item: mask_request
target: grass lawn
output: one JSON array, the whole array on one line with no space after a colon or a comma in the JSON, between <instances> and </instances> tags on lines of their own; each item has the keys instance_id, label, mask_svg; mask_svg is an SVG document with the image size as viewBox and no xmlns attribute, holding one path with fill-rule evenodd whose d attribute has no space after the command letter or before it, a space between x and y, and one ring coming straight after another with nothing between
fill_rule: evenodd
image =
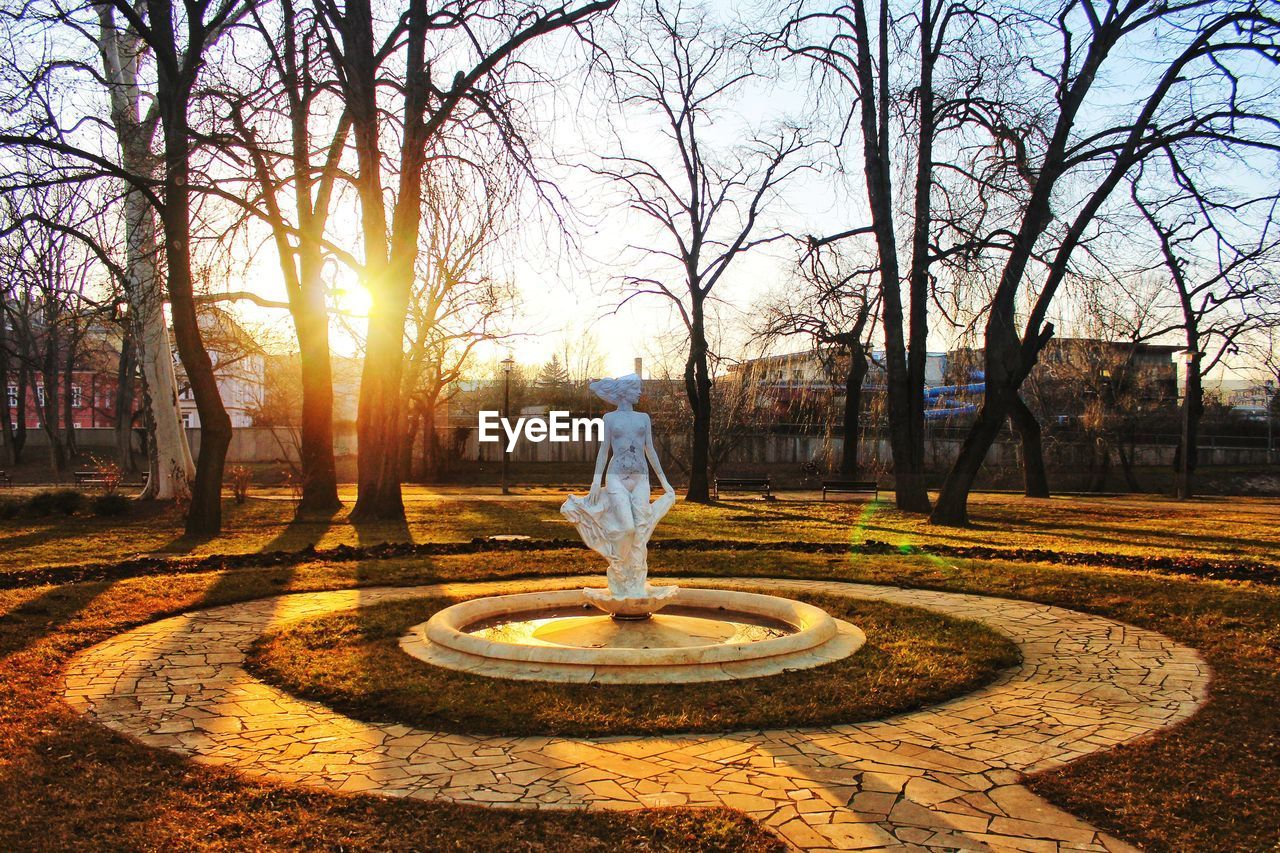
<instances>
[{"instance_id":1,"label":"grass lawn","mask_svg":"<svg viewBox=\"0 0 1280 853\"><path fill-rule=\"evenodd\" d=\"M655 551L650 557L655 574L833 578L1009 596L1083 610L1159 631L1199 650L1215 671L1208 704L1196 717L1172 730L1077 762L1029 782L1036 791L1112 833L1155 850L1272 850L1280 841L1280 622L1280 588L1077 567L932 557L809 554L786 550L786 541L851 538L857 529L879 540L978 542L1002 546L1233 556L1279 562L1280 501L1215 499L1182 504L1156 499L1058 499L1033 502L1006 496L981 496L975 504L976 530L935 532L882 506L728 502L710 509L677 506L668 536L746 537L780 542L778 551ZM537 815L333 795L262 784L137 745L83 721L59 701L62 666L69 655L122 629L183 610L297 590L601 571L598 556L574 550L530 553L507 552L332 564L317 563L0 591L0 844L0 849L71 846L281 846L287 843L486 849L509 847L615 849L624 845L716 849L769 849L770 836L725 812ZM117 528L102 520L78 519L0 523L8 566L17 568L160 550L175 534L141 518ZM409 536L450 539L503 532L567 536L556 512L558 496L479 501L424 493L410 502ZM279 502L257 501L231 511L227 540L176 547L205 553L371 540L343 521L288 525ZM733 515L766 515L761 521L735 523ZM1032 531L1039 512L1046 529ZM795 512L810 520L777 518Z\"/></svg>"},{"instance_id":2,"label":"grass lawn","mask_svg":"<svg viewBox=\"0 0 1280 853\"><path fill-rule=\"evenodd\" d=\"M1014 643L980 624L910 607L829 596L800 596L835 616L855 623L867 633L867 644L850 658L818 668L741 681L670 685L588 685L496 680L432 666L401 652L397 641L408 629L454 601L439 598L399 601L304 620L263 636L252 652L248 669L267 681L303 697L324 703L360 720L401 722L427 729L476 734L591 736L725 731L827 725L876 719L938 702L977 689L1020 659Z\"/></svg>"},{"instance_id":3,"label":"grass lawn","mask_svg":"<svg viewBox=\"0 0 1280 853\"><path fill-rule=\"evenodd\" d=\"M1207 498L1184 502L1149 496L1030 500L1014 495L974 495L972 529L936 528L920 517L897 512L890 499L876 502L843 501L732 499L712 506L678 503L659 527L655 538L682 539L710 538L766 542L883 542L927 548L933 544L1049 549L1068 552L1243 558L1280 565L1280 500L1259 498ZM187 555L228 554L388 542L453 542L502 533L544 538L577 537L558 511L563 492L534 488L506 498L484 488L438 490L406 487L407 524L352 525L344 514L291 520L291 505L283 493L266 492L243 505L224 503L225 535L213 541L193 542L181 537L181 526L172 515L141 508L129 519L65 517L0 521L0 548L7 557L0 570L124 559L143 554Z\"/></svg>"}]
</instances>

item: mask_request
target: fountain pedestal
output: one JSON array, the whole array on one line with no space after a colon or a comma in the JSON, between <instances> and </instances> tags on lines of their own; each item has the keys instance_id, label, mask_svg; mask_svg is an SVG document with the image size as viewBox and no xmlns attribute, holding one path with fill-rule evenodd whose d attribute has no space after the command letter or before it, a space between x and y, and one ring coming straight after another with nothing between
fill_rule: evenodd
<instances>
[{"instance_id":1,"label":"fountain pedestal","mask_svg":"<svg viewBox=\"0 0 1280 853\"><path fill-rule=\"evenodd\" d=\"M585 588L582 593L590 603L616 620L625 621L641 621L649 618L673 600L678 591L678 586L654 586L646 583L644 596L615 596L609 589Z\"/></svg>"}]
</instances>

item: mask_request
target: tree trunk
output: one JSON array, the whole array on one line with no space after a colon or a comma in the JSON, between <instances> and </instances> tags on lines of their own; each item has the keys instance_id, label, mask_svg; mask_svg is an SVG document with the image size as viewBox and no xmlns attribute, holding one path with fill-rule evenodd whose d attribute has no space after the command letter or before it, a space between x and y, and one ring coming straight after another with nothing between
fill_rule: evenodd
<instances>
[{"instance_id":1,"label":"tree trunk","mask_svg":"<svg viewBox=\"0 0 1280 853\"><path fill-rule=\"evenodd\" d=\"M158 250L152 213L143 198L135 199L143 208L132 212L141 217L126 233L138 235L129 241L130 246L138 245L138 251L130 251L129 274L134 283L131 307L140 320L138 353L150 408L155 455L143 497L170 501L175 495L174 472L182 471L190 483L195 475L195 466L186 432L180 417L179 391L173 360L173 349L165 319L160 281L156 273L155 254Z\"/></svg>"},{"instance_id":2,"label":"tree trunk","mask_svg":"<svg viewBox=\"0 0 1280 853\"><path fill-rule=\"evenodd\" d=\"M1130 454L1126 452L1124 440L1116 440L1116 445L1117 455L1121 465L1122 473L1125 479L1126 486L1130 492L1139 493L1143 490L1135 475Z\"/></svg>"},{"instance_id":3,"label":"tree trunk","mask_svg":"<svg viewBox=\"0 0 1280 853\"><path fill-rule=\"evenodd\" d=\"M927 365L928 305L931 289L930 261L933 249L930 243L932 235L933 147L936 128L933 81L935 56L933 3L923 2L919 19L921 44L919 85L916 90L918 127L911 246L912 254L908 280L909 330L906 385L907 391L906 422L902 425L905 460L895 460L895 489L902 493L897 506L908 511L928 513L930 509L926 478L924 399L925 375ZM881 75L888 74L888 63L882 60ZM882 14L887 14L888 1L885 0ZM888 20L882 20L882 26L889 29ZM886 162L889 156L886 142Z\"/></svg>"},{"instance_id":4,"label":"tree trunk","mask_svg":"<svg viewBox=\"0 0 1280 853\"><path fill-rule=\"evenodd\" d=\"M984 401L976 421L967 435L960 452L947 475L930 519L932 523L949 526L963 526L969 523L967 508L968 495L1005 419L1011 416L1015 405L1020 403L1019 388L1036 362L1041 351L1054 332L1052 325L1048 323L1036 337L1023 342L1015 332L1014 305L1006 299L993 302L985 330L984 359ZM1026 258L1018 255L1007 265L1002 281L1021 275L1017 267L1026 263Z\"/></svg>"},{"instance_id":5,"label":"tree trunk","mask_svg":"<svg viewBox=\"0 0 1280 853\"><path fill-rule=\"evenodd\" d=\"M115 424L114 428L117 463L123 473L132 474L135 470L132 448L134 383L137 366L135 356L134 337L127 323L122 335L113 410Z\"/></svg>"},{"instance_id":6,"label":"tree trunk","mask_svg":"<svg viewBox=\"0 0 1280 853\"><path fill-rule=\"evenodd\" d=\"M442 481L444 473L442 455L439 439L435 426L436 418L436 403L433 397L424 408L424 431L422 477L423 482L435 483Z\"/></svg>"},{"instance_id":7,"label":"tree trunk","mask_svg":"<svg viewBox=\"0 0 1280 853\"><path fill-rule=\"evenodd\" d=\"M421 423L421 411L416 401L409 399L407 405L406 421L404 431L404 437L401 450L401 470L406 478L411 476L414 469L414 459L417 442L417 438Z\"/></svg>"},{"instance_id":8,"label":"tree trunk","mask_svg":"<svg viewBox=\"0 0 1280 853\"><path fill-rule=\"evenodd\" d=\"M692 322L690 329L690 352L687 360L685 374L685 386L692 413L692 435L690 459L690 477L685 500L701 503L710 503L709 465L710 461L710 434L712 407L707 344L703 322L703 306L701 300L695 299L693 303Z\"/></svg>"},{"instance_id":9,"label":"tree trunk","mask_svg":"<svg viewBox=\"0 0 1280 853\"><path fill-rule=\"evenodd\" d=\"M1094 474L1092 482L1089 487L1092 492L1104 492L1110 471L1110 446L1100 439L1095 446L1101 455Z\"/></svg>"},{"instance_id":10,"label":"tree trunk","mask_svg":"<svg viewBox=\"0 0 1280 853\"><path fill-rule=\"evenodd\" d=\"M165 320L162 300L158 292L147 294L144 284L140 296L146 313L142 320L138 353L150 411L152 439L155 451L143 496L148 499L171 500L175 494L174 471L183 471L189 484L195 475L195 466L186 432L181 419L177 379L173 363L173 350ZM156 291L160 285L156 279Z\"/></svg>"},{"instance_id":11,"label":"tree trunk","mask_svg":"<svg viewBox=\"0 0 1280 853\"><path fill-rule=\"evenodd\" d=\"M27 398L31 388L29 369L24 365L19 368L18 381L17 418L13 443L13 460L15 466L21 463L21 456L24 449L27 435Z\"/></svg>"},{"instance_id":12,"label":"tree trunk","mask_svg":"<svg viewBox=\"0 0 1280 853\"><path fill-rule=\"evenodd\" d=\"M985 390L984 401L977 418L963 442L960 452L947 475L930 518L932 523L949 526L966 526L969 522L967 507L968 496L988 453L1017 398L1017 387L1021 380L1017 375L1018 341L1010 325L1003 329L999 327L1000 321L993 318L988 324L985 352Z\"/></svg>"},{"instance_id":13,"label":"tree trunk","mask_svg":"<svg viewBox=\"0 0 1280 853\"><path fill-rule=\"evenodd\" d=\"M67 344L67 356L63 365L64 375L62 399L64 428L63 433L65 452L69 466L73 464L78 450L78 444L76 440L74 417L74 356L77 346L74 334Z\"/></svg>"},{"instance_id":14,"label":"tree trunk","mask_svg":"<svg viewBox=\"0 0 1280 853\"><path fill-rule=\"evenodd\" d=\"M178 352L194 396L201 423L201 447L192 488L185 533L195 537L215 536L221 532L221 495L226 453L232 437L231 422L220 396L212 363L201 336L194 298L190 248L190 133L188 111L193 71L177 68L171 59L157 63L157 89L164 134L163 227L164 231L170 303ZM153 29L165 45L177 44L171 9L155 0L149 3Z\"/></svg>"},{"instance_id":15,"label":"tree trunk","mask_svg":"<svg viewBox=\"0 0 1280 853\"><path fill-rule=\"evenodd\" d=\"M1019 395L1015 395L1010 414L1010 421L1019 436L1022 450L1024 479L1025 497L1048 498L1050 493L1043 451L1041 428L1034 414Z\"/></svg>"},{"instance_id":16,"label":"tree trunk","mask_svg":"<svg viewBox=\"0 0 1280 853\"><path fill-rule=\"evenodd\" d=\"M358 175L356 187L359 196L364 244L366 285L372 297L358 411L357 500L349 519L360 522L404 520L400 463L404 326L418 245L421 216L422 173L425 166L422 84L428 77L416 81L406 96L397 204L388 223L382 178L377 69L375 58L371 4L364 0L345 4L342 30L343 52L334 59L344 67L347 108L351 116ZM411 37L410 64L416 67L421 32Z\"/></svg>"},{"instance_id":17,"label":"tree trunk","mask_svg":"<svg viewBox=\"0 0 1280 853\"><path fill-rule=\"evenodd\" d=\"M1007 414L1004 407L992 405L989 396L979 413L978 418L966 436L958 456L944 482L930 518L932 523L949 526L965 526L969 524L967 509L968 496L985 460L988 451L998 434Z\"/></svg>"},{"instance_id":18,"label":"tree trunk","mask_svg":"<svg viewBox=\"0 0 1280 853\"><path fill-rule=\"evenodd\" d=\"M0 463L10 467L17 464L13 421L14 412L9 400L10 365L7 334L8 319L6 306L0 302L0 392L3 396L0 401Z\"/></svg>"},{"instance_id":19,"label":"tree trunk","mask_svg":"<svg viewBox=\"0 0 1280 853\"><path fill-rule=\"evenodd\" d=\"M862 387L868 370L868 362L866 352L860 344L850 348L850 366L846 378L846 388L842 427L842 453L839 472L842 477L853 478L857 476L859 468L858 460Z\"/></svg>"},{"instance_id":20,"label":"tree trunk","mask_svg":"<svg viewBox=\"0 0 1280 853\"><path fill-rule=\"evenodd\" d=\"M1182 501L1194 496L1194 476L1197 465L1199 424L1203 413L1203 391L1200 370L1200 356L1196 346L1188 345L1192 353L1187 369L1186 386L1181 414L1182 426L1176 482L1176 497Z\"/></svg>"},{"instance_id":21,"label":"tree trunk","mask_svg":"<svg viewBox=\"0 0 1280 853\"><path fill-rule=\"evenodd\" d=\"M401 388L403 365L402 347L404 319L407 308L407 288L394 288L400 296L375 301L370 312L368 341L361 386L358 420L358 498L350 516L355 521L399 520L405 518L401 489L400 452L404 422L401 412Z\"/></svg>"},{"instance_id":22,"label":"tree trunk","mask_svg":"<svg viewBox=\"0 0 1280 853\"><path fill-rule=\"evenodd\" d=\"M297 12L290 3L282 7L284 30L282 77L289 107L292 188L299 229L296 241L288 230L273 196L278 190L264 156L252 155L263 195L272 213L272 225L299 347L302 399L299 449L302 489L296 512L332 512L340 508L333 444L333 387L326 290L322 275L325 259L321 246L328 218L337 157L349 130L344 117L329 148L328 165L318 177L315 173L309 119L313 101L306 96L302 78L308 58L307 50L298 46Z\"/></svg>"},{"instance_id":23,"label":"tree trunk","mask_svg":"<svg viewBox=\"0 0 1280 853\"><path fill-rule=\"evenodd\" d=\"M905 318L901 290L902 279L895 225L899 212L893 196L890 61L890 14L888 2L878 4L879 25L873 32L863 3L853 3L855 41L858 50L857 73L861 94L858 105L863 149L863 170L871 222L880 260L881 317L883 322L890 447L893 461L895 504L902 511L925 513L931 511L924 468L923 378L927 343L928 251L918 251L927 242L930 231L932 172L932 42L926 35L921 40L921 77L915 90L923 103L918 106L920 147L915 174L916 193L911 241L915 254L909 273L909 316ZM931 31L932 18L927 4L920 22L925 32Z\"/></svg>"},{"instance_id":24,"label":"tree trunk","mask_svg":"<svg viewBox=\"0 0 1280 853\"><path fill-rule=\"evenodd\" d=\"M163 285L158 270L159 252L154 211L145 195L131 183L124 187L124 214L127 282L125 288L134 325L133 336L150 411L154 455L149 455L150 472L141 497L165 500L174 498L174 471L182 471L189 483L196 472L185 430L180 419L177 381L173 364L173 351L164 314ZM152 177L156 170L156 161L151 148L155 122L143 119L143 95L137 81L138 62L145 49L141 40L132 30L118 30L109 3L97 6L100 26L99 46L111 101L111 115L125 171L143 177Z\"/></svg>"},{"instance_id":25,"label":"tree trunk","mask_svg":"<svg viewBox=\"0 0 1280 853\"><path fill-rule=\"evenodd\" d=\"M293 312L299 347L302 393L302 407L300 437L300 463L303 485L297 512L338 510L342 504L338 497L336 466L333 449L333 400L332 369L328 328L328 315L323 288L319 280L319 269L312 271L308 262L303 260L301 297Z\"/></svg>"},{"instance_id":26,"label":"tree trunk","mask_svg":"<svg viewBox=\"0 0 1280 853\"><path fill-rule=\"evenodd\" d=\"M60 366L57 358L59 342L57 327L59 319L52 301L47 301L45 309L45 340L41 376L43 384L43 401L39 406L42 423L49 441L50 465L56 475L61 475L67 471L67 460L59 424L60 420L59 409Z\"/></svg>"}]
</instances>

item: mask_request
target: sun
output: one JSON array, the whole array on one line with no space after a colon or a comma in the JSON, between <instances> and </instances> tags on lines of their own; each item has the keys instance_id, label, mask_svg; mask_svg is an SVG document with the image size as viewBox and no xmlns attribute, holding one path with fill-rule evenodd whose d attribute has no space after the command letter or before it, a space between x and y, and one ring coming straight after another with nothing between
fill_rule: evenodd
<instances>
[{"instance_id":1,"label":"sun","mask_svg":"<svg viewBox=\"0 0 1280 853\"><path fill-rule=\"evenodd\" d=\"M335 308L337 312L353 317L366 318L369 314L372 303L372 296L365 287L358 285L350 285L332 290L335 301Z\"/></svg>"}]
</instances>

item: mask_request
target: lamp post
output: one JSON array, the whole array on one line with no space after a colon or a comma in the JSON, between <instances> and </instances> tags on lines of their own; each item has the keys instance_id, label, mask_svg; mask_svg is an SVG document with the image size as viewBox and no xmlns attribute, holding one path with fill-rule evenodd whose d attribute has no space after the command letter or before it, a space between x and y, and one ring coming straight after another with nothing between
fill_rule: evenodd
<instances>
[{"instance_id":1,"label":"lamp post","mask_svg":"<svg viewBox=\"0 0 1280 853\"><path fill-rule=\"evenodd\" d=\"M1276 385L1270 380L1266 380L1264 384L1264 410L1267 426L1267 463L1272 464L1274 460L1274 423L1273 404L1275 399Z\"/></svg>"},{"instance_id":2,"label":"lamp post","mask_svg":"<svg viewBox=\"0 0 1280 853\"><path fill-rule=\"evenodd\" d=\"M503 418L509 422L510 412L510 380L514 362L513 357L509 355L500 362L504 378L504 393ZM510 494L508 475L509 467L509 452L507 442L503 441L503 445L501 468L501 494L506 495Z\"/></svg>"},{"instance_id":3,"label":"lamp post","mask_svg":"<svg viewBox=\"0 0 1280 853\"><path fill-rule=\"evenodd\" d=\"M1198 436L1195 428L1198 413L1195 407L1199 406L1200 370L1199 361L1200 353L1196 350L1189 348L1178 353L1184 365L1184 381L1183 404L1181 415L1181 447L1176 478L1176 496L1180 499L1188 499L1192 496L1193 486L1192 480L1197 461L1198 445Z\"/></svg>"}]
</instances>

